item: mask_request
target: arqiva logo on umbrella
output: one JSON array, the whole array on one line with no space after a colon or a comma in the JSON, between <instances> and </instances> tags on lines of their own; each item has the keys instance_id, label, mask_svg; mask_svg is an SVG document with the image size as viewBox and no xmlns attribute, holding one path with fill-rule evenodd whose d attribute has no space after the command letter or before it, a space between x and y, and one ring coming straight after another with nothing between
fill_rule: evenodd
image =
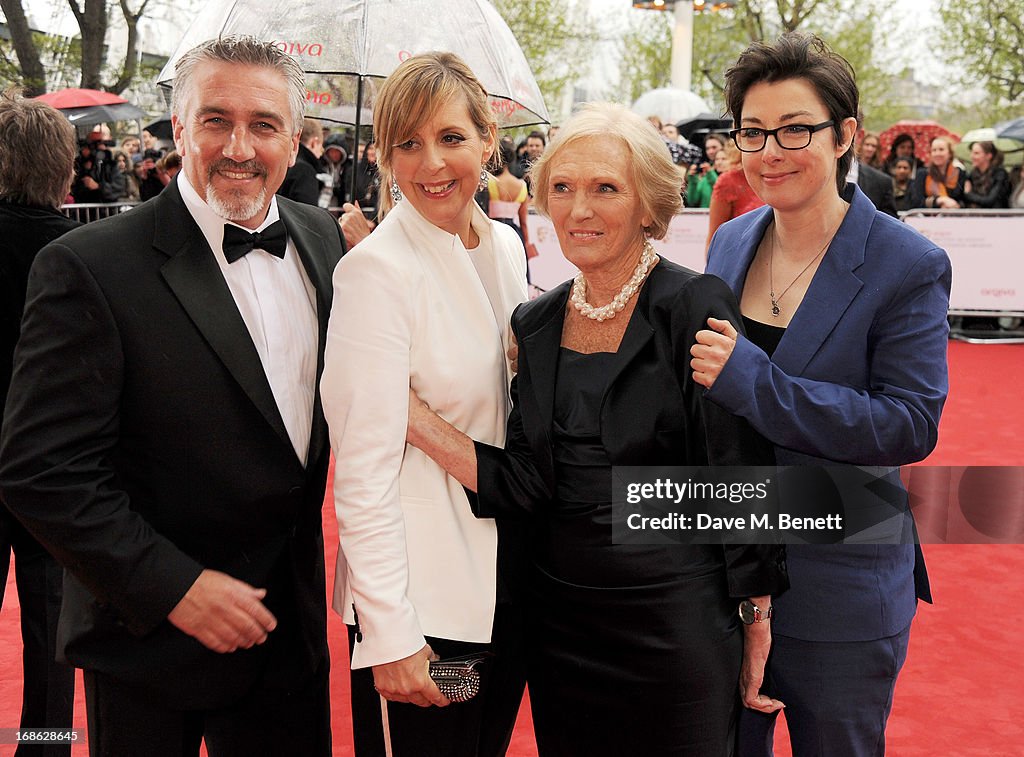
<instances>
[{"instance_id":1,"label":"arqiva logo on umbrella","mask_svg":"<svg viewBox=\"0 0 1024 757\"><path fill-rule=\"evenodd\" d=\"M284 53L291 55L303 55L313 57L320 57L323 53L323 44L315 42L311 43L276 41L271 43Z\"/></svg>"},{"instance_id":2,"label":"arqiva logo on umbrella","mask_svg":"<svg viewBox=\"0 0 1024 757\"><path fill-rule=\"evenodd\" d=\"M508 116L524 108L520 104L510 100L497 98L491 98L491 107L495 114L504 116Z\"/></svg>"},{"instance_id":3,"label":"arqiva logo on umbrella","mask_svg":"<svg viewBox=\"0 0 1024 757\"><path fill-rule=\"evenodd\" d=\"M307 102L319 105L327 105L331 103L332 99L332 95L330 91L318 92L307 90L306 97Z\"/></svg>"}]
</instances>

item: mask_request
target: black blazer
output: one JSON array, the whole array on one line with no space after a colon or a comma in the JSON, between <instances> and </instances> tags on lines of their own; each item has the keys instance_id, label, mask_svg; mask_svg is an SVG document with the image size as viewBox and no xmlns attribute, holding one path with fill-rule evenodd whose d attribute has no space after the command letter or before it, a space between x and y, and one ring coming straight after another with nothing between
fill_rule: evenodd
<instances>
[{"instance_id":1,"label":"black blazer","mask_svg":"<svg viewBox=\"0 0 1024 757\"><path fill-rule=\"evenodd\" d=\"M601 409L601 439L613 466L772 465L774 460L770 445L741 419L704 400L703 389L692 380L690 348L710 315L742 325L736 300L724 282L713 276L700 275L664 259L649 274L619 348L618 371L610 378ZM505 451L476 442L479 493L469 499L478 517L515 517L545 509L556 491L551 434L558 354L571 282L566 282L534 301L519 306L512 316L512 328L519 345L518 373L512 383L513 410L509 419ZM772 546L724 547L723 565L727 570L730 596L743 597L782 592L787 585L783 549Z\"/></svg>"},{"instance_id":2,"label":"black blazer","mask_svg":"<svg viewBox=\"0 0 1024 757\"><path fill-rule=\"evenodd\" d=\"M310 674L326 660L326 613L321 513L329 455L326 428L317 395L307 465L295 455L256 351L212 252L185 206L175 183L153 200L119 216L75 230L41 250L31 271L26 309L0 449L0 490L12 511L67 569L58 643L69 663L139 683L168 702L188 708L214 707L238 697L261 673L285 681ZM280 621L266 645L230 654L215 654L165 620L203 568L213 568L268 590L265 603ZM280 214L316 292L321 363L332 293L331 273L344 248L339 228L326 212L279 198Z\"/></svg>"},{"instance_id":3,"label":"black blazer","mask_svg":"<svg viewBox=\"0 0 1024 757\"><path fill-rule=\"evenodd\" d=\"M39 250L48 243L81 224L63 215L58 209L0 201L0 301L0 411L6 398L13 368L13 355L19 337L29 270Z\"/></svg>"},{"instance_id":4,"label":"black blazer","mask_svg":"<svg viewBox=\"0 0 1024 757\"><path fill-rule=\"evenodd\" d=\"M964 191L964 203L966 207L991 209L1008 208L1011 191L1011 183L1007 171L1000 166L993 166L989 169L992 175L992 180L987 192L981 193L979 179L981 175L975 168L968 177L972 185L972 191Z\"/></svg>"},{"instance_id":5,"label":"black blazer","mask_svg":"<svg viewBox=\"0 0 1024 757\"><path fill-rule=\"evenodd\" d=\"M318 206L321 185L317 175L321 170L320 161L309 148L300 143L295 162L288 170L280 188L277 194L298 202Z\"/></svg>"},{"instance_id":6,"label":"black blazer","mask_svg":"<svg viewBox=\"0 0 1024 757\"><path fill-rule=\"evenodd\" d=\"M897 210L895 206L892 180L890 176L862 162L858 162L858 185L871 201L876 209L893 217L897 217Z\"/></svg>"}]
</instances>

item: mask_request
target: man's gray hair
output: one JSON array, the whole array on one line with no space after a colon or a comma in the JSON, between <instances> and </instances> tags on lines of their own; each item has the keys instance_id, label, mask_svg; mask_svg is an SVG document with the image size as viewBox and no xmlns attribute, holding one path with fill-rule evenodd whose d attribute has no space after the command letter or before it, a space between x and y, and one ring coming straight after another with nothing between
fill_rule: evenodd
<instances>
[{"instance_id":1,"label":"man's gray hair","mask_svg":"<svg viewBox=\"0 0 1024 757\"><path fill-rule=\"evenodd\" d=\"M203 62L224 62L265 67L278 71L288 81L293 133L298 133L302 127L307 93L305 75L298 63L290 56L283 52L273 43L264 41L252 36L232 35L207 41L185 53L176 64L173 84L171 110L180 120L183 116L183 109L196 67Z\"/></svg>"}]
</instances>

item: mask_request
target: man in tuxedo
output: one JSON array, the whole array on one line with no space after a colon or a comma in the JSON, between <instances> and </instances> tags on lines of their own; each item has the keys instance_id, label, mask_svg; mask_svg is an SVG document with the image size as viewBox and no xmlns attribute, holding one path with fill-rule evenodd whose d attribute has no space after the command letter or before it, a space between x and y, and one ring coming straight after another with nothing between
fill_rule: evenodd
<instances>
[{"instance_id":1,"label":"man in tuxedo","mask_svg":"<svg viewBox=\"0 0 1024 757\"><path fill-rule=\"evenodd\" d=\"M202 44L182 57L176 69L171 121L184 168L162 194L128 213L76 229L41 250L30 273L27 301L0 445L0 491L11 510L67 569L57 643L65 659L84 670L91 755L196 755L203 739L210 755L330 755L328 664L321 514L329 452L317 389L332 293L331 272L345 250L339 227L325 211L274 196L297 153L305 95L304 74L295 62L268 43L245 37L227 37Z\"/></svg>"},{"instance_id":2,"label":"man in tuxedo","mask_svg":"<svg viewBox=\"0 0 1024 757\"><path fill-rule=\"evenodd\" d=\"M855 152L856 158L852 162L847 178L847 182L857 184L878 210L894 217L898 216L895 202L891 177L885 173L861 162L859 158L861 146L866 132L863 127L863 114L858 113L858 126L855 136Z\"/></svg>"}]
</instances>

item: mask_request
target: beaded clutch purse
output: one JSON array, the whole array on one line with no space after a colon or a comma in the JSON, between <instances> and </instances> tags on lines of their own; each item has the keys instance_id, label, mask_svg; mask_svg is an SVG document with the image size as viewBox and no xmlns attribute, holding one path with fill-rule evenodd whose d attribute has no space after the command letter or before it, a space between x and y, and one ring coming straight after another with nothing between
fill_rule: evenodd
<instances>
[{"instance_id":1,"label":"beaded clutch purse","mask_svg":"<svg viewBox=\"0 0 1024 757\"><path fill-rule=\"evenodd\" d=\"M432 661L429 664L429 675L444 695L452 702L465 702L476 696L480 689L481 679L481 665L492 654L488 653L478 653L469 655Z\"/></svg>"}]
</instances>

